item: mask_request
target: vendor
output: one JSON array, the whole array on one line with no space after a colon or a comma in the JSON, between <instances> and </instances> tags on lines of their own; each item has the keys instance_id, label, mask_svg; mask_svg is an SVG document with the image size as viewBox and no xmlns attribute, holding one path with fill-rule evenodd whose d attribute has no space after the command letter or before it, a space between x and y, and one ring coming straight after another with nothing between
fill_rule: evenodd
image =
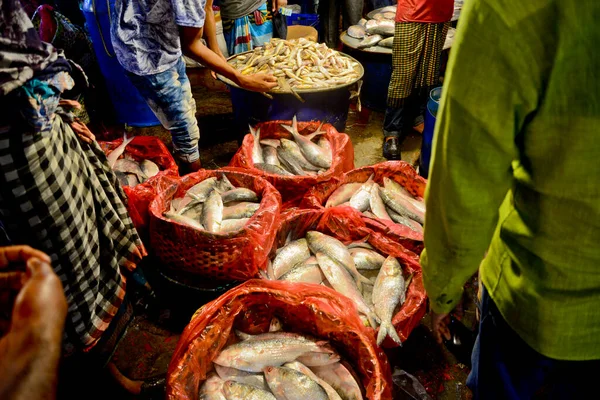
<instances>
[{"instance_id":1,"label":"vendor","mask_svg":"<svg viewBox=\"0 0 600 400\"><path fill-rule=\"evenodd\" d=\"M400 145L405 136L416 126L422 124L429 91L438 84L441 55L453 12L453 0L399 0L397 7L392 60L393 69L388 92L387 108L385 113L383 131L384 138L383 149L383 156L389 160L397 160L401 158Z\"/></svg>"},{"instance_id":2,"label":"vendor","mask_svg":"<svg viewBox=\"0 0 600 400\"><path fill-rule=\"evenodd\" d=\"M287 0L223 0L219 3L223 27L224 36L227 44L227 49L230 55L236 54L251 50L256 47L261 46L268 42L273 36L273 30L272 13L287 5ZM271 7L266 3L272 3Z\"/></svg>"},{"instance_id":3,"label":"vendor","mask_svg":"<svg viewBox=\"0 0 600 400\"><path fill-rule=\"evenodd\" d=\"M131 81L145 99L164 127L171 132L175 156L180 164L180 172L186 173L198 170L200 166L198 143L200 133L195 115L196 107L191 90L191 86L186 74L182 53L228 78L245 89L262 92L267 91L276 86L276 79L270 74L243 75L228 64L220 51L216 37L216 29L211 0L117 0L115 5L116 13L111 22L112 40L116 55ZM207 45L201 41L204 35Z\"/></svg>"},{"instance_id":4,"label":"vendor","mask_svg":"<svg viewBox=\"0 0 600 400\"><path fill-rule=\"evenodd\" d=\"M61 95L75 86L71 73L77 66L67 61L52 45L42 42L18 0L3 0L0 15L0 107L3 111L0 115L0 218L11 241L15 244L31 246L47 254L54 270L62 282L68 305L63 348L65 354L86 353L102 363L109 359L131 313L126 300L127 279L145 253L122 199L124 195L113 172L107 164L105 155L89 130L72 118L68 110L75 102L62 102Z\"/></svg>"},{"instance_id":5,"label":"vendor","mask_svg":"<svg viewBox=\"0 0 600 400\"><path fill-rule=\"evenodd\" d=\"M320 0L318 11L320 17L323 29L323 41L331 48L336 48L339 42L340 30L340 14L342 17L344 30L350 26L358 24L362 16L364 0Z\"/></svg>"}]
</instances>

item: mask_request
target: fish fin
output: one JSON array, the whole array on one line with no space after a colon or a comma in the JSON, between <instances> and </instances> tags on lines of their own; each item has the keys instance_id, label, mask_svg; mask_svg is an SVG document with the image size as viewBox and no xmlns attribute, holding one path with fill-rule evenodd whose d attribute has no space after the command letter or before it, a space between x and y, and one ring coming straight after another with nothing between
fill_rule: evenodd
<instances>
[{"instance_id":1,"label":"fish fin","mask_svg":"<svg viewBox=\"0 0 600 400\"><path fill-rule=\"evenodd\" d=\"M405 285L407 291L408 289L408 287L414 276L414 273L411 273L407 279L405 281Z\"/></svg>"},{"instance_id":2,"label":"fish fin","mask_svg":"<svg viewBox=\"0 0 600 400\"><path fill-rule=\"evenodd\" d=\"M394 326L389 322L385 322L380 325L379 330L377 337L377 345L380 346L383 342L388 335L394 342L402 346L402 341L399 336Z\"/></svg>"},{"instance_id":3,"label":"fish fin","mask_svg":"<svg viewBox=\"0 0 600 400\"><path fill-rule=\"evenodd\" d=\"M293 135L294 133L293 127L287 125L281 124L280 123L281 127L282 127L286 130Z\"/></svg>"},{"instance_id":4,"label":"fish fin","mask_svg":"<svg viewBox=\"0 0 600 400\"><path fill-rule=\"evenodd\" d=\"M298 129L297 119L296 115L294 115L292 121L292 127L295 133L295 134L299 134Z\"/></svg>"},{"instance_id":5,"label":"fish fin","mask_svg":"<svg viewBox=\"0 0 600 400\"><path fill-rule=\"evenodd\" d=\"M365 182L373 182L374 180L374 174L371 174L367 181Z\"/></svg>"},{"instance_id":6,"label":"fish fin","mask_svg":"<svg viewBox=\"0 0 600 400\"><path fill-rule=\"evenodd\" d=\"M238 338L243 341L251 339L254 336L249 334L248 334L238 330L235 330L235 333Z\"/></svg>"},{"instance_id":7,"label":"fish fin","mask_svg":"<svg viewBox=\"0 0 600 400\"><path fill-rule=\"evenodd\" d=\"M312 141L316 136L323 135L327 133L325 131L321 131L321 129L324 123L322 121L321 123L317 129L318 130L316 130L308 135L304 136L308 139Z\"/></svg>"},{"instance_id":8,"label":"fish fin","mask_svg":"<svg viewBox=\"0 0 600 400\"><path fill-rule=\"evenodd\" d=\"M125 131L123 134L123 143L125 143L125 148L135 137L135 135L130 136L132 137L127 138L127 134Z\"/></svg>"}]
</instances>

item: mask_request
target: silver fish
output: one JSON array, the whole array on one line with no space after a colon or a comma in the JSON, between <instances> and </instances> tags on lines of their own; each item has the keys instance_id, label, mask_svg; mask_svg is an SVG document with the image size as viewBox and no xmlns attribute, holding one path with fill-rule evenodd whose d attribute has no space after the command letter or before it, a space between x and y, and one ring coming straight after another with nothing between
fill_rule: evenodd
<instances>
[{"instance_id":1,"label":"silver fish","mask_svg":"<svg viewBox=\"0 0 600 400\"><path fill-rule=\"evenodd\" d=\"M306 239L302 238L291 242L278 250L277 254L272 263L272 267L275 279L278 279L287 272L292 269L293 266L304 261L310 257L310 252Z\"/></svg>"},{"instance_id":2,"label":"silver fish","mask_svg":"<svg viewBox=\"0 0 600 400\"><path fill-rule=\"evenodd\" d=\"M225 174L222 174L220 179L218 180L217 187L220 192L224 192L235 189L235 187L229 180Z\"/></svg>"},{"instance_id":3,"label":"silver fish","mask_svg":"<svg viewBox=\"0 0 600 400\"><path fill-rule=\"evenodd\" d=\"M421 212L425 213L426 209L425 202L416 198L411 194L401 185L397 182L391 179L386 177L383 181L384 181L384 187L405 197L410 203L414 205L416 209L420 210Z\"/></svg>"},{"instance_id":4,"label":"silver fish","mask_svg":"<svg viewBox=\"0 0 600 400\"><path fill-rule=\"evenodd\" d=\"M250 218L260 207L260 203L248 202L241 202L234 205L226 206L223 210L223 219L231 219Z\"/></svg>"},{"instance_id":5,"label":"silver fish","mask_svg":"<svg viewBox=\"0 0 600 400\"><path fill-rule=\"evenodd\" d=\"M223 386L225 382L217 375L214 373L210 373L199 389L199 400L227 400L223 392Z\"/></svg>"},{"instance_id":6,"label":"silver fish","mask_svg":"<svg viewBox=\"0 0 600 400\"><path fill-rule=\"evenodd\" d=\"M252 159L253 163L264 163L263 155L262 154L262 150L260 146L260 129L256 130L251 126L249 126L251 135L252 135L253 139Z\"/></svg>"},{"instance_id":7,"label":"silver fish","mask_svg":"<svg viewBox=\"0 0 600 400\"><path fill-rule=\"evenodd\" d=\"M186 196L191 197L191 195L195 195L199 198L198 201L206 201L210 193L215 187L217 183L217 177L210 177L196 184L187 190Z\"/></svg>"},{"instance_id":8,"label":"silver fish","mask_svg":"<svg viewBox=\"0 0 600 400\"><path fill-rule=\"evenodd\" d=\"M117 171L123 172L129 174L135 174L141 180L147 179L147 177L142 170L137 162L122 158L116 161L113 168L116 172Z\"/></svg>"},{"instance_id":9,"label":"silver fish","mask_svg":"<svg viewBox=\"0 0 600 400\"><path fill-rule=\"evenodd\" d=\"M291 133L303 154L310 163L321 168L330 168L332 160L331 155L326 152L320 147L309 139L299 134L297 127L297 123L296 116L294 116L292 122L292 127L281 125Z\"/></svg>"},{"instance_id":10,"label":"silver fish","mask_svg":"<svg viewBox=\"0 0 600 400\"><path fill-rule=\"evenodd\" d=\"M308 366L320 366L329 365L339 361L340 357L332 348L326 347L327 349L331 349L331 352L309 352L302 355L297 358L297 361L301 362Z\"/></svg>"},{"instance_id":11,"label":"silver fish","mask_svg":"<svg viewBox=\"0 0 600 400\"><path fill-rule=\"evenodd\" d=\"M323 282L324 278L320 268L317 264L308 265L304 265L301 263L291 268L291 270L281 276L278 280L294 282L310 283L319 284Z\"/></svg>"},{"instance_id":12,"label":"silver fish","mask_svg":"<svg viewBox=\"0 0 600 400\"><path fill-rule=\"evenodd\" d=\"M379 46L390 48L393 48L394 37L393 36L384 39L379 42L378 45Z\"/></svg>"},{"instance_id":13,"label":"silver fish","mask_svg":"<svg viewBox=\"0 0 600 400\"><path fill-rule=\"evenodd\" d=\"M319 265L328 281L334 289L349 298L356 306L359 312L367 316L372 327L376 327L376 317L371 309L364 300L360 291L351 275L347 270L324 253L318 252L316 255Z\"/></svg>"},{"instance_id":14,"label":"silver fish","mask_svg":"<svg viewBox=\"0 0 600 400\"><path fill-rule=\"evenodd\" d=\"M326 391L315 381L299 371L290 368L282 367L265 367L264 372L267 383L277 400L288 400L295 399L300 400L304 399L317 400L328 400L329 398Z\"/></svg>"},{"instance_id":15,"label":"silver fish","mask_svg":"<svg viewBox=\"0 0 600 400\"><path fill-rule=\"evenodd\" d=\"M255 202L259 201L258 195L250 189L246 188L237 188L221 193L222 201L224 204L235 201L242 202L242 201L249 202Z\"/></svg>"},{"instance_id":16,"label":"silver fish","mask_svg":"<svg viewBox=\"0 0 600 400\"><path fill-rule=\"evenodd\" d=\"M278 139L264 139L260 140L260 142L261 145L276 148L280 146L280 140Z\"/></svg>"},{"instance_id":17,"label":"silver fish","mask_svg":"<svg viewBox=\"0 0 600 400\"><path fill-rule=\"evenodd\" d=\"M359 25L363 27L365 27L367 22L367 19L363 18L361 18L358 23L357 25Z\"/></svg>"},{"instance_id":18,"label":"silver fish","mask_svg":"<svg viewBox=\"0 0 600 400\"><path fill-rule=\"evenodd\" d=\"M182 224L187 225L193 228L200 230L204 230L204 228L202 224L195 220L181 215L169 212L167 212L163 215L168 218Z\"/></svg>"},{"instance_id":19,"label":"silver fish","mask_svg":"<svg viewBox=\"0 0 600 400\"><path fill-rule=\"evenodd\" d=\"M383 38L381 35L377 34L371 34L366 36L365 36L361 42L357 45L357 48L360 49L372 47L378 44Z\"/></svg>"},{"instance_id":20,"label":"silver fish","mask_svg":"<svg viewBox=\"0 0 600 400\"><path fill-rule=\"evenodd\" d=\"M221 224L220 229L220 233L229 233L238 231L242 229L243 229L250 219L251 218L242 218L238 219L227 219L222 221Z\"/></svg>"},{"instance_id":21,"label":"silver fish","mask_svg":"<svg viewBox=\"0 0 600 400\"><path fill-rule=\"evenodd\" d=\"M287 139L281 138L281 145L282 149L288 153L296 162L303 170L309 170L318 171L319 167L312 164L305 158L296 142Z\"/></svg>"},{"instance_id":22,"label":"silver fish","mask_svg":"<svg viewBox=\"0 0 600 400\"><path fill-rule=\"evenodd\" d=\"M127 184L127 186L133 187L139 184L140 182L139 178L134 174L126 174Z\"/></svg>"},{"instance_id":23,"label":"silver fish","mask_svg":"<svg viewBox=\"0 0 600 400\"><path fill-rule=\"evenodd\" d=\"M362 392L359 385L350 371L341 363L336 363L331 365L319 367L311 367L311 370L320 378L333 387L344 400L363 400Z\"/></svg>"},{"instance_id":24,"label":"silver fish","mask_svg":"<svg viewBox=\"0 0 600 400\"><path fill-rule=\"evenodd\" d=\"M380 195L380 186L375 182L371 187L370 206L371 210L376 217L380 219L392 221L386 210L385 204L383 202Z\"/></svg>"},{"instance_id":25,"label":"silver fish","mask_svg":"<svg viewBox=\"0 0 600 400\"><path fill-rule=\"evenodd\" d=\"M395 5L392 5L384 7L379 10L379 13L384 13L391 12L395 14L397 10L397 6Z\"/></svg>"},{"instance_id":26,"label":"silver fish","mask_svg":"<svg viewBox=\"0 0 600 400\"><path fill-rule=\"evenodd\" d=\"M358 39L363 39L366 33L365 27L360 25L353 25L348 28L347 33L349 36Z\"/></svg>"},{"instance_id":27,"label":"silver fish","mask_svg":"<svg viewBox=\"0 0 600 400\"><path fill-rule=\"evenodd\" d=\"M356 265L357 269L364 270L375 270L380 269L383 264L385 257L375 251L369 249L363 248L353 248L349 250L351 254Z\"/></svg>"},{"instance_id":28,"label":"silver fish","mask_svg":"<svg viewBox=\"0 0 600 400\"><path fill-rule=\"evenodd\" d=\"M285 150L281 147L277 148L277 153L282 166L283 167L295 175L305 175L306 172L300 166L289 152Z\"/></svg>"},{"instance_id":29,"label":"silver fish","mask_svg":"<svg viewBox=\"0 0 600 400\"><path fill-rule=\"evenodd\" d=\"M129 186L128 175L120 171L114 171L116 176L118 179L121 186Z\"/></svg>"},{"instance_id":30,"label":"silver fish","mask_svg":"<svg viewBox=\"0 0 600 400\"><path fill-rule=\"evenodd\" d=\"M370 206L370 190L373 183L373 175L371 175L367 181L363 183L360 189L351 197L350 202L350 206L362 212L366 211Z\"/></svg>"},{"instance_id":31,"label":"silver fish","mask_svg":"<svg viewBox=\"0 0 600 400\"><path fill-rule=\"evenodd\" d=\"M280 162L278 157L277 154L276 147L266 146L262 149L263 153L263 157L266 164L274 165L276 166L280 166Z\"/></svg>"},{"instance_id":32,"label":"silver fish","mask_svg":"<svg viewBox=\"0 0 600 400\"><path fill-rule=\"evenodd\" d=\"M318 142L319 147L321 147L326 153L331 155L332 154L332 150L330 141L325 137L321 137Z\"/></svg>"},{"instance_id":33,"label":"silver fish","mask_svg":"<svg viewBox=\"0 0 600 400\"><path fill-rule=\"evenodd\" d=\"M220 194L215 189L209 196L204 205L201 219L202 223L206 230L212 233L216 233L220 232L221 228L223 209L223 202Z\"/></svg>"},{"instance_id":34,"label":"silver fish","mask_svg":"<svg viewBox=\"0 0 600 400\"><path fill-rule=\"evenodd\" d=\"M123 141L123 142L110 153L109 153L107 157L108 163L111 168L114 168L114 166L116 162L123 153L124 152L126 147L135 137L136 136L133 136L129 138L127 138L125 133L124 132Z\"/></svg>"},{"instance_id":35,"label":"silver fish","mask_svg":"<svg viewBox=\"0 0 600 400\"><path fill-rule=\"evenodd\" d=\"M254 167L262 171L272 174L284 176L293 176L295 175L291 173L280 166L276 165L262 163L255 163Z\"/></svg>"},{"instance_id":36,"label":"silver fish","mask_svg":"<svg viewBox=\"0 0 600 400\"><path fill-rule=\"evenodd\" d=\"M374 20L370 20L367 24L366 29L367 33L371 35L392 36L394 35L395 25L394 21L391 21L383 19L378 21ZM371 22L375 21L375 23Z\"/></svg>"},{"instance_id":37,"label":"silver fish","mask_svg":"<svg viewBox=\"0 0 600 400\"><path fill-rule=\"evenodd\" d=\"M279 366L287 362L290 362L302 355L309 352L324 352L328 350L319 346L319 344L304 338L284 338L265 339L263 340L248 340L237 343L227 347L215 358L213 362L220 365L250 372L261 372L266 366Z\"/></svg>"},{"instance_id":38,"label":"silver fish","mask_svg":"<svg viewBox=\"0 0 600 400\"><path fill-rule=\"evenodd\" d=\"M377 344L380 345L388 335L395 343L402 344L401 340L392 324L393 313L397 306L404 303L406 295L405 281L402 274L402 269L399 262L393 257L389 256L384 262L378 275L374 287L372 297L375 311L381 321L377 338Z\"/></svg>"},{"instance_id":39,"label":"silver fish","mask_svg":"<svg viewBox=\"0 0 600 400\"><path fill-rule=\"evenodd\" d=\"M236 382L234 381L226 381L223 386L223 392L227 400L277 400L275 396L271 392L258 388L254 386Z\"/></svg>"},{"instance_id":40,"label":"silver fish","mask_svg":"<svg viewBox=\"0 0 600 400\"><path fill-rule=\"evenodd\" d=\"M156 164L150 160L146 159L140 162L140 167L143 173L149 178L156 176L160 171L160 169L157 164Z\"/></svg>"},{"instance_id":41,"label":"silver fish","mask_svg":"<svg viewBox=\"0 0 600 400\"><path fill-rule=\"evenodd\" d=\"M337 206L350 200L355 193L362 187L362 183L348 183L342 185L335 190L329 197L325 205L326 208Z\"/></svg>"},{"instance_id":42,"label":"silver fish","mask_svg":"<svg viewBox=\"0 0 600 400\"><path fill-rule=\"evenodd\" d=\"M254 386L268 391L268 386L267 386L263 375L239 370L234 368L226 367L214 364L214 368L218 375L223 381L227 381L231 380L236 382Z\"/></svg>"},{"instance_id":43,"label":"silver fish","mask_svg":"<svg viewBox=\"0 0 600 400\"><path fill-rule=\"evenodd\" d=\"M399 214L409 218L422 224L424 224L425 214L404 196L398 193L382 187L379 191L382 199L387 206L394 211Z\"/></svg>"},{"instance_id":44,"label":"silver fish","mask_svg":"<svg viewBox=\"0 0 600 400\"><path fill-rule=\"evenodd\" d=\"M387 211L390 217L395 223L403 225L418 233L423 233L423 229L422 225L415 221L399 214L389 208L388 207Z\"/></svg>"},{"instance_id":45,"label":"silver fish","mask_svg":"<svg viewBox=\"0 0 600 400\"><path fill-rule=\"evenodd\" d=\"M370 283L370 281L361 275L357 270L352 257L349 251L345 245L337 239L317 231L310 231L305 235L310 249L315 255L320 252L325 254L347 270L354 279L359 289L363 283ZM329 278L326 274L327 279L331 282ZM320 263L317 256L317 261Z\"/></svg>"},{"instance_id":46,"label":"silver fish","mask_svg":"<svg viewBox=\"0 0 600 400\"><path fill-rule=\"evenodd\" d=\"M334 388L326 382L320 378L309 368L305 365L300 362L296 361L295 362L284 364L284 367L290 368L302 373L310 378L316 382L324 389L328 396L328 400L342 400L342 399Z\"/></svg>"},{"instance_id":47,"label":"silver fish","mask_svg":"<svg viewBox=\"0 0 600 400\"><path fill-rule=\"evenodd\" d=\"M194 206L188 208L180 214L180 215L199 221L201 220L202 213L204 206L202 203L199 203Z\"/></svg>"}]
</instances>

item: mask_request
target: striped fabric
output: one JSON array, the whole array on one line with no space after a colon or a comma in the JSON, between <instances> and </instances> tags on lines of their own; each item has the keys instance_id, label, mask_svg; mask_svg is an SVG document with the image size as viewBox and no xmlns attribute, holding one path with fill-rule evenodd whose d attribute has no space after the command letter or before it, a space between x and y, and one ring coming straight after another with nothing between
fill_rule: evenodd
<instances>
[{"instance_id":1,"label":"striped fabric","mask_svg":"<svg viewBox=\"0 0 600 400\"><path fill-rule=\"evenodd\" d=\"M227 48L230 55L236 54L251 50L256 47L261 46L270 40L273 36L273 28L271 12L267 10L266 4L264 4L252 13L243 17L232 20L227 19L223 19L223 30L225 39L227 43Z\"/></svg>"},{"instance_id":2,"label":"striped fabric","mask_svg":"<svg viewBox=\"0 0 600 400\"><path fill-rule=\"evenodd\" d=\"M408 22L410 23L396 23L392 57L393 69L391 80L388 92L388 106L396 108L402 106L406 98L410 96L413 90L436 85L438 81L441 55L450 22L434 24Z\"/></svg>"}]
</instances>

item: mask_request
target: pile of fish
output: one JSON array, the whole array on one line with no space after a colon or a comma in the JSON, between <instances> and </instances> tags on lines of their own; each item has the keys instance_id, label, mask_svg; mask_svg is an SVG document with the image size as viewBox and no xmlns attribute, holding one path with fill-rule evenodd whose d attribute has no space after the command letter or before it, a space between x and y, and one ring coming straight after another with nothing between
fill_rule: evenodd
<instances>
[{"instance_id":1,"label":"pile of fish","mask_svg":"<svg viewBox=\"0 0 600 400\"><path fill-rule=\"evenodd\" d=\"M260 207L260 199L255 192L247 188L235 187L223 173L220 179L213 177L208 178L191 187L183 197L173 199L170 204L170 210L164 213L165 217L196 229L218 234L223 234L235 232L241 230Z\"/></svg>"},{"instance_id":2,"label":"pile of fish","mask_svg":"<svg viewBox=\"0 0 600 400\"><path fill-rule=\"evenodd\" d=\"M223 349L213 361L214 372L210 372L200 388L199 400L363 400L361 388L349 369L340 362L341 358L327 341L318 341L310 337L295 333L273 330L268 333L252 335L236 331L239 341Z\"/></svg>"},{"instance_id":3,"label":"pile of fish","mask_svg":"<svg viewBox=\"0 0 600 400\"><path fill-rule=\"evenodd\" d=\"M337 206L349 206L354 208L371 218L387 220L406 226L415 232L422 233L425 214L425 204L422 199L415 198L398 183L389 178L383 178L383 187L374 181L372 174L365 183L346 183L337 188L329 197L325 205L326 208Z\"/></svg>"},{"instance_id":4,"label":"pile of fish","mask_svg":"<svg viewBox=\"0 0 600 400\"><path fill-rule=\"evenodd\" d=\"M109 154L107 157L109 165L114 171L122 186L128 186L132 187L144 182L159 173L160 169L157 164L148 159L143 160L139 163L126 153L121 159L120 157L125 152L126 146L135 138L133 137L127 138L124 136L123 142Z\"/></svg>"},{"instance_id":5,"label":"pile of fish","mask_svg":"<svg viewBox=\"0 0 600 400\"><path fill-rule=\"evenodd\" d=\"M255 48L253 52L241 54L229 61L231 65L245 75L262 72L271 73L278 79L279 85L277 89L288 92L297 89L304 89L327 88L351 83L359 79L361 70L360 66L357 62L337 51L329 48L323 43L319 44L304 38L294 40L273 39L263 46Z\"/></svg>"},{"instance_id":6,"label":"pile of fish","mask_svg":"<svg viewBox=\"0 0 600 400\"><path fill-rule=\"evenodd\" d=\"M347 33L351 37L362 40L357 47L360 48L369 48L377 45L390 48L393 46L393 39L395 28L395 24L396 6L389 6L381 9L369 20L361 19L358 24L349 27Z\"/></svg>"},{"instance_id":7,"label":"pile of fish","mask_svg":"<svg viewBox=\"0 0 600 400\"><path fill-rule=\"evenodd\" d=\"M332 163L332 150L329 141L326 137L321 137L317 143L313 142L314 137L326 133L319 128L314 132L306 136L299 134L296 118L294 115L292 126L280 125L291 133L293 140L283 138L279 139L260 139L260 127L257 131L250 127L250 131L254 138L252 153L252 159L255 167L265 172L285 176L304 176L321 174L330 168Z\"/></svg>"},{"instance_id":8,"label":"pile of fish","mask_svg":"<svg viewBox=\"0 0 600 400\"><path fill-rule=\"evenodd\" d=\"M377 342L379 346L388 335L400 345L401 341L392 323L392 318L405 301L407 284L400 264L396 258L383 256L365 241L351 243L347 246L337 239L317 231L308 231L304 238L290 241L278 250L273 260L269 262L266 275L267 279L318 284L323 284L346 296L355 304L360 315L373 328L379 327Z\"/></svg>"}]
</instances>

